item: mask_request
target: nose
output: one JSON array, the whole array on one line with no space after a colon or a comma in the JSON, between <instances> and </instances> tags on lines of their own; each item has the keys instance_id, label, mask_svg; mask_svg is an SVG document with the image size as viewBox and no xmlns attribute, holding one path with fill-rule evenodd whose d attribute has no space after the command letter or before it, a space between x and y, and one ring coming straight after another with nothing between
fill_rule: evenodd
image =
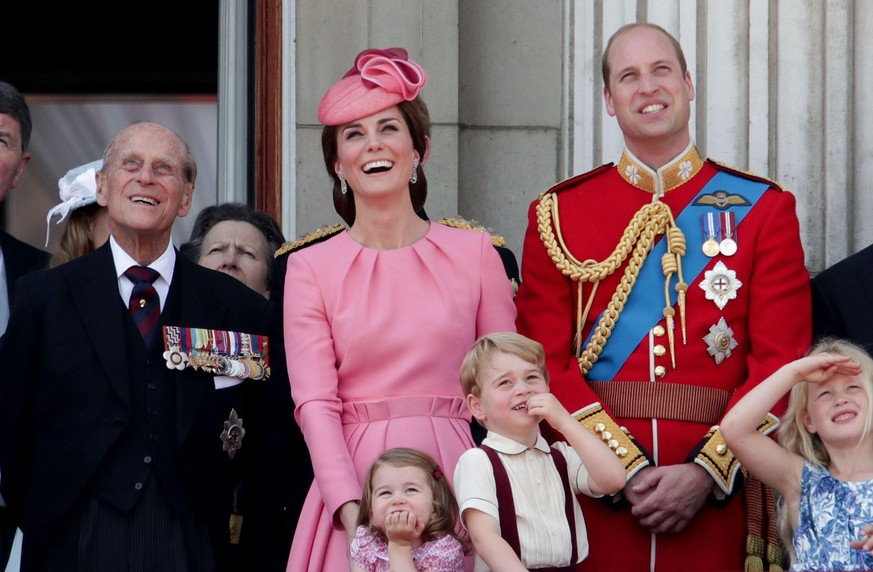
<instances>
[{"instance_id":1,"label":"nose","mask_svg":"<svg viewBox=\"0 0 873 572\"><path fill-rule=\"evenodd\" d=\"M381 138L378 133L374 131L369 134L367 138L367 150L377 150L382 148Z\"/></svg>"},{"instance_id":2,"label":"nose","mask_svg":"<svg viewBox=\"0 0 873 572\"><path fill-rule=\"evenodd\" d=\"M232 246L229 246L225 252L223 261L222 266L224 268L236 268L237 266L238 254L236 249Z\"/></svg>"},{"instance_id":3,"label":"nose","mask_svg":"<svg viewBox=\"0 0 873 572\"><path fill-rule=\"evenodd\" d=\"M532 393L532 391L529 385L523 381L518 381L515 385L515 391L517 395L524 395Z\"/></svg>"},{"instance_id":4,"label":"nose","mask_svg":"<svg viewBox=\"0 0 873 572\"><path fill-rule=\"evenodd\" d=\"M642 73L640 77L639 86L640 92L645 93L652 93L658 89L658 82L652 74L646 73Z\"/></svg>"},{"instance_id":5,"label":"nose","mask_svg":"<svg viewBox=\"0 0 873 572\"><path fill-rule=\"evenodd\" d=\"M141 167L138 173L138 180L143 184L149 184L152 182L153 176L151 165L146 164Z\"/></svg>"}]
</instances>

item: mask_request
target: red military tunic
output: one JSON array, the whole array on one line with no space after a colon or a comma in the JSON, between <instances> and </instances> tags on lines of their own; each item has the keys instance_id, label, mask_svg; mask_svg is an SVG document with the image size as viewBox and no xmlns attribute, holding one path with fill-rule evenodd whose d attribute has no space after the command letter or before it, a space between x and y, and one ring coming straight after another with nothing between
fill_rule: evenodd
<instances>
[{"instance_id":1,"label":"red military tunic","mask_svg":"<svg viewBox=\"0 0 873 572\"><path fill-rule=\"evenodd\" d=\"M741 498L731 498L743 484L743 475L716 428L722 415L739 397L782 365L802 355L811 341L810 296L793 196L768 182L758 186L760 193L736 228L726 230L738 245L735 254L704 257L699 273L686 272L685 344L683 338L679 304L673 304L675 342L669 343L669 322L663 317L665 278L659 269L659 283L636 283L615 323L633 323L637 312L629 302L645 290L657 290L658 313L632 336L607 338L603 354L625 342L629 353L618 361L607 379L597 378L597 360L585 379L573 351L577 315L582 315L593 285L584 281L580 298L578 284L556 267L555 253L576 262L576 270L609 258L636 213L659 197L677 219L687 206L690 214L678 223L685 237L687 251L699 255L707 235L707 213L718 222L725 212L742 212L743 193L736 193L705 186L722 171L754 185L762 181L701 159L692 146L656 173L625 152L618 166L608 165L556 185L540 197L558 198L558 216L538 212L539 199L531 205L522 261L522 282L517 298L519 332L544 344L553 394L590 429L601 435L623 458L629 477L645 466L695 462L707 470L726 503L707 502L685 530L677 535L653 535L636 521L626 503L619 511L600 502L582 498L591 549L583 570L742 570L745 553L744 505ZM581 330L582 348L611 300L629 263L625 259L613 273L601 279ZM593 387L618 388L621 382L647 382L623 386L662 390L676 383L680 392L598 397ZM547 250L542 230L549 229L556 239ZM679 278L674 273L667 287L672 292Z\"/></svg>"}]
</instances>

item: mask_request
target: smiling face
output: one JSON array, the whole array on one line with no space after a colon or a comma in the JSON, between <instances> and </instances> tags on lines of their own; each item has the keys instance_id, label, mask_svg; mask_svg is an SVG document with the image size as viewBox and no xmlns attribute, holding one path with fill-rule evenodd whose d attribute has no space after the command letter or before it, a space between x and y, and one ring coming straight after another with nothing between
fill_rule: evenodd
<instances>
[{"instance_id":1,"label":"smiling face","mask_svg":"<svg viewBox=\"0 0 873 572\"><path fill-rule=\"evenodd\" d=\"M30 158L30 154L23 151L20 124L11 115L0 113L0 203L5 197L7 192L18 185L21 176Z\"/></svg>"},{"instance_id":2,"label":"smiling face","mask_svg":"<svg viewBox=\"0 0 873 572\"><path fill-rule=\"evenodd\" d=\"M409 183L412 171L422 158L414 147L408 126L399 108L395 106L340 127L337 131L337 160L334 167L336 173L347 180L350 191L354 193L356 201L364 201L393 196L409 197Z\"/></svg>"},{"instance_id":3,"label":"smiling face","mask_svg":"<svg viewBox=\"0 0 873 572\"><path fill-rule=\"evenodd\" d=\"M395 512L406 511L414 514L418 522L426 524L430 521L434 511L434 501L433 492L430 488L428 478L424 470L416 466L397 466L389 464L381 465L374 473L372 480L371 523L381 530L385 529L384 523L387 516Z\"/></svg>"},{"instance_id":4,"label":"smiling face","mask_svg":"<svg viewBox=\"0 0 873 572\"><path fill-rule=\"evenodd\" d=\"M139 239L152 238L169 241L171 228L176 218L187 214L191 206L194 183L186 180L184 160L185 156L185 145L171 131L160 125L149 123L139 123L128 127L117 135L103 169L97 176L97 196L99 204L108 208L111 233L122 246L135 236Z\"/></svg>"},{"instance_id":5,"label":"smiling face","mask_svg":"<svg viewBox=\"0 0 873 572\"><path fill-rule=\"evenodd\" d=\"M803 418L804 425L808 432L818 434L827 447L840 445L851 447L857 445L864 431L869 403L862 376L836 375L824 383L808 383L806 388L808 401Z\"/></svg>"},{"instance_id":6,"label":"smiling face","mask_svg":"<svg viewBox=\"0 0 873 572\"><path fill-rule=\"evenodd\" d=\"M669 38L661 31L646 27L634 27L615 37L608 53L609 87L603 89L608 114L616 117L628 148L642 160L653 154L673 158L686 148L690 141L688 126L690 115L690 103L694 98L694 88L688 71L683 72L675 49ZM649 165L655 169L662 165Z\"/></svg>"},{"instance_id":7,"label":"smiling face","mask_svg":"<svg viewBox=\"0 0 873 572\"><path fill-rule=\"evenodd\" d=\"M549 389L543 374L537 366L513 354L495 351L489 360L485 360L479 367L478 377L480 388L480 395L467 394L467 403L474 417L478 420L489 430L524 444L532 444L536 439L540 417L527 414L527 400L535 394L547 393Z\"/></svg>"},{"instance_id":8,"label":"smiling face","mask_svg":"<svg viewBox=\"0 0 873 572\"><path fill-rule=\"evenodd\" d=\"M269 247L263 233L256 227L248 222L233 220L225 220L214 225L203 238L200 257L197 264L226 273L245 283L248 287L266 297L269 295L267 280Z\"/></svg>"}]
</instances>

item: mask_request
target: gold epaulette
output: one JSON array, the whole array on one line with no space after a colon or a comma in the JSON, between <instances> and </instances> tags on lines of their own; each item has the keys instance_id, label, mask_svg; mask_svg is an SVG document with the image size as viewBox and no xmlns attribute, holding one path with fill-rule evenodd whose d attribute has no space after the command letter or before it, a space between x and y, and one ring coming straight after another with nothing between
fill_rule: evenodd
<instances>
[{"instance_id":1,"label":"gold epaulette","mask_svg":"<svg viewBox=\"0 0 873 572\"><path fill-rule=\"evenodd\" d=\"M496 247L505 247L507 243L504 237L497 234L494 230L483 225L475 220L469 220L465 219L459 215L455 215L457 216L444 218L436 222L454 228L480 231L490 233L492 244Z\"/></svg>"},{"instance_id":2,"label":"gold epaulette","mask_svg":"<svg viewBox=\"0 0 873 572\"><path fill-rule=\"evenodd\" d=\"M324 240L346 229L345 225L339 224L332 225L324 225L312 232L304 235L293 241L288 241L278 248L274 254L274 258L278 258L282 256Z\"/></svg>"},{"instance_id":3,"label":"gold epaulette","mask_svg":"<svg viewBox=\"0 0 873 572\"><path fill-rule=\"evenodd\" d=\"M578 422L608 445L619 458L625 468L628 479L641 469L649 464L649 461L632 437L626 430L615 422L599 403L595 403L579 411L575 416Z\"/></svg>"},{"instance_id":4,"label":"gold epaulette","mask_svg":"<svg viewBox=\"0 0 873 572\"><path fill-rule=\"evenodd\" d=\"M694 462L704 468L714 480L725 495L730 495L734 492L737 476L741 475L744 481L747 476L747 471L740 464L728 447L718 427L714 425L704 439L702 446L694 458ZM778 427L780 421L773 414L769 413L759 424L757 430L766 436Z\"/></svg>"},{"instance_id":5,"label":"gold epaulette","mask_svg":"<svg viewBox=\"0 0 873 572\"><path fill-rule=\"evenodd\" d=\"M581 174L575 176L557 183L541 192L539 196L540 200L545 195L549 193L556 193L575 186L612 168L615 164L610 162L602 165L585 173Z\"/></svg>"},{"instance_id":6,"label":"gold epaulette","mask_svg":"<svg viewBox=\"0 0 873 572\"><path fill-rule=\"evenodd\" d=\"M747 179L768 184L775 189L781 191L784 189L775 181L765 177L750 172L737 169L715 160L711 158L707 158L706 161L718 169L738 176Z\"/></svg>"}]
</instances>

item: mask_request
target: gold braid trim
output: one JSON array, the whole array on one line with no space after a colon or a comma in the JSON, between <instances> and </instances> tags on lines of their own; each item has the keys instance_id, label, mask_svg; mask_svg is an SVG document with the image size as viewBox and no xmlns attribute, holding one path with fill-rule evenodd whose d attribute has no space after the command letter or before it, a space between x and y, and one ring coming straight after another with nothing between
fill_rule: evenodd
<instances>
[{"instance_id":1,"label":"gold braid trim","mask_svg":"<svg viewBox=\"0 0 873 572\"><path fill-rule=\"evenodd\" d=\"M706 470L726 495L730 495L734 487L737 475L741 473L743 477L747 477L747 471L740 464L728 447L718 427L712 427L704 439L704 443L700 450L694 458L694 462ZM765 436L777 428L780 420L772 414L768 414L759 424L757 430Z\"/></svg>"},{"instance_id":2,"label":"gold braid trim","mask_svg":"<svg viewBox=\"0 0 873 572\"><path fill-rule=\"evenodd\" d=\"M274 258L278 258L284 254L292 252L319 240L333 235L345 230L345 226L341 224L336 224L332 225L324 225L312 232L304 235L294 241L285 242L274 254Z\"/></svg>"},{"instance_id":3,"label":"gold braid trim","mask_svg":"<svg viewBox=\"0 0 873 572\"><path fill-rule=\"evenodd\" d=\"M475 220L468 220L458 215L450 218L444 218L438 221L439 223L450 227L462 229L475 230L490 233L492 244L496 247L505 247L508 243L503 236L499 235L492 229L483 225Z\"/></svg>"},{"instance_id":4,"label":"gold braid trim","mask_svg":"<svg viewBox=\"0 0 873 572\"><path fill-rule=\"evenodd\" d=\"M642 267L658 236L667 233L667 251L662 259L662 267L665 277L665 306L663 313L667 321L671 354L675 369L675 348L673 336L673 310L669 294L669 285L674 273L679 277L676 289L679 294L679 305L683 340L685 344L685 292L687 288L682 275L681 258L686 252L685 238L675 221L669 206L659 200L644 205L632 218L612 254L601 262L589 259L581 262L570 253L561 234L557 194L548 192L541 195L537 208L538 231L549 256L563 275L578 283L578 313L576 321L575 349L580 369L585 376L598 359L620 315ZM618 286L584 350L580 348L583 327L598 283L618 270L626 259L628 262ZM583 313L582 307L582 284L588 281L594 285Z\"/></svg>"},{"instance_id":5,"label":"gold braid trim","mask_svg":"<svg viewBox=\"0 0 873 572\"><path fill-rule=\"evenodd\" d=\"M640 469L648 465L647 459L630 435L612 419L598 402L575 414L576 420L592 433L606 443L616 454L623 465L629 478Z\"/></svg>"}]
</instances>

